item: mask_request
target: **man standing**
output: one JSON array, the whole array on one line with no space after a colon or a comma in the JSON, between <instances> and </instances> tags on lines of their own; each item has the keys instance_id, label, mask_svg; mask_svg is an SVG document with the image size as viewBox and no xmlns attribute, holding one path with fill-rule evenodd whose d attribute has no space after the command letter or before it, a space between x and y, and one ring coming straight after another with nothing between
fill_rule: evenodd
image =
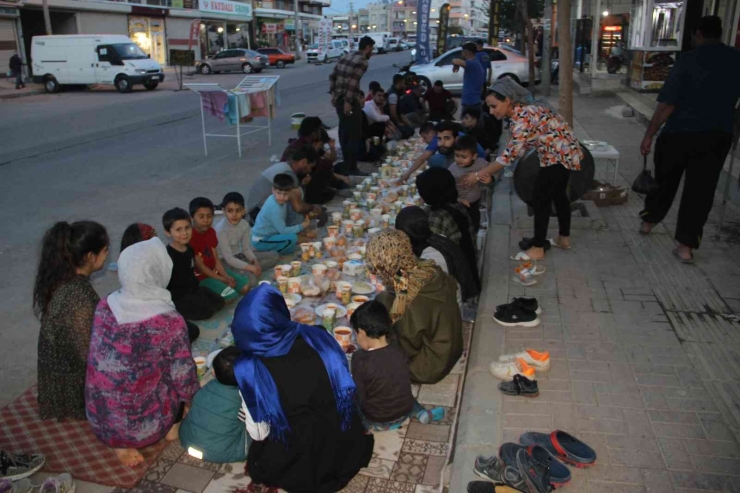
<instances>
[{"instance_id":1,"label":"man standing","mask_svg":"<svg viewBox=\"0 0 740 493\"><path fill-rule=\"evenodd\" d=\"M484 49L484 41L480 39L476 41L476 58L479 62L483 68L484 72L485 83L483 88L482 93L481 99L485 99L487 88L491 85L492 75L492 66L490 58L488 54Z\"/></svg>"},{"instance_id":2,"label":"man standing","mask_svg":"<svg viewBox=\"0 0 740 493\"><path fill-rule=\"evenodd\" d=\"M475 43L469 42L462 45L462 59L454 59L452 62L454 66L452 71L456 73L462 68L464 69L463 85L461 101L462 109L469 107L481 108L481 96L485 78L484 73L484 69L476 57L477 49Z\"/></svg>"},{"instance_id":3,"label":"man standing","mask_svg":"<svg viewBox=\"0 0 740 493\"><path fill-rule=\"evenodd\" d=\"M357 169L357 159L361 142L362 126L362 102L360 98L360 81L368 67L368 61L371 56L375 40L365 35L360 41L358 51L344 55L337 63L329 78L330 82L330 93L339 118L339 136L343 157L343 163L339 172L345 175L364 175Z\"/></svg>"},{"instance_id":4,"label":"man standing","mask_svg":"<svg viewBox=\"0 0 740 493\"><path fill-rule=\"evenodd\" d=\"M701 18L693 35L695 49L681 56L674 66L657 99L659 103L639 148L644 156L650 154L653 136L666 123L656 142L654 159L656 179L660 187L657 192L646 197L644 210L640 214L642 221L641 234L649 234L655 225L664 219L671 206L684 172L686 176L678 216L675 238L679 244L674 253L682 263L693 263L693 250L699 248L705 223L711 210L715 191L724 162L733 140L733 127L740 90L740 51L720 43L722 28L720 17L709 16Z\"/></svg>"},{"instance_id":5,"label":"man standing","mask_svg":"<svg viewBox=\"0 0 740 493\"><path fill-rule=\"evenodd\" d=\"M21 59L18 53L14 53L11 57L9 61L9 67L12 73L15 78L15 88L18 89L25 88L25 85L23 81L23 77L22 68L23 64Z\"/></svg>"}]
</instances>

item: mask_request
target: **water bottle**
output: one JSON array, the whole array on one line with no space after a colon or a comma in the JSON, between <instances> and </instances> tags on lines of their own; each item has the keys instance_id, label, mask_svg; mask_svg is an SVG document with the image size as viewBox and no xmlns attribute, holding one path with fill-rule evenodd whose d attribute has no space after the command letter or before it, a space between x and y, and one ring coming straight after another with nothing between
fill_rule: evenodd
<instances>
[{"instance_id":1,"label":"water bottle","mask_svg":"<svg viewBox=\"0 0 740 493\"><path fill-rule=\"evenodd\" d=\"M487 207L481 205L479 209L480 211L480 230L484 230L488 228L488 216Z\"/></svg>"}]
</instances>

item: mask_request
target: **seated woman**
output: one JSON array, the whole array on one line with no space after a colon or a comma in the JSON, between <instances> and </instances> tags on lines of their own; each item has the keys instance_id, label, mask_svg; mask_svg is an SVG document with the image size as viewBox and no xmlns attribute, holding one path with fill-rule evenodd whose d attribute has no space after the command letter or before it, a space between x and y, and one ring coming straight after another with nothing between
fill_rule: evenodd
<instances>
[{"instance_id":1,"label":"seated woman","mask_svg":"<svg viewBox=\"0 0 740 493\"><path fill-rule=\"evenodd\" d=\"M471 270L477 272L477 265L475 245L475 234L472 221L464 205L458 202L458 195L455 178L449 170L442 168L429 168L418 176L416 180L419 195L429 207L428 222L432 232L447 238L459 246L468 262Z\"/></svg>"},{"instance_id":2,"label":"seated woman","mask_svg":"<svg viewBox=\"0 0 740 493\"><path fill-rule=\"evenodd\" d=\"M431 261L418 260L414 255L409 238L402 231L386 229L370 237L366 257L368 268L375 272L395 294L383 293L376 298L389 309L399 342L409 359L409 366L412 382L434 384L447 376L461 355L463 347L461 313L456 301L457 282Z\"/></svg>"},{"instance_id":3,"label":"seated woman","mask_svg":"<svg viewBox=\"0 0 740 493\"><path fill-rule=\"evenodd\" d=\"M413 251L417 258L424 260L434 260L437 266L457 280L461 290L461 298L466 301L480 293L480 280L477 270L471 270L468 261L459 246L443 236L431 232L427 215L421 207L411 206L401 210L396 219L396 229L404 232L410 239Z\"/></svg>"},{"instance_id":4,"label":"seated woman","mask_svg":"<svg viewBox=\"0 0 740 493\"><path fill-rule=\"evenodd\" d=\"M232 326L235 344L244 353L235 360L234 371L245 405L247 429L253 441L248 452L247 462L250 476L255 483L291 491L334 492L343 489L360 469L367 466L371 458L374 444L373 436L364 434L362 424L355 406L355 386L349 371L346 356L331 335L321 327L303 325L292 321L282 294L272 286L263 284L246 295L236 309Z\"/></svg>"},{"instance_id":5,"label":"seated woman","mask_svg":"<svg viewBox=\"0 0 740 493\"><path fill-rule=\"evenodd\" d=\"M118 274L121 287L99 303L94 318L86 378L85 393L87 417L94 433L102 442L114 449L122 463L132 467L145 460L138 450L166 438L177 439L177 424L182 419L185 403L189 403L199 387L194 363L191 353L185 321L176 311L167 287L172 271L172 262L162 242L157 237L130 246L120 254Z\"/></svg>"}]
</instances>

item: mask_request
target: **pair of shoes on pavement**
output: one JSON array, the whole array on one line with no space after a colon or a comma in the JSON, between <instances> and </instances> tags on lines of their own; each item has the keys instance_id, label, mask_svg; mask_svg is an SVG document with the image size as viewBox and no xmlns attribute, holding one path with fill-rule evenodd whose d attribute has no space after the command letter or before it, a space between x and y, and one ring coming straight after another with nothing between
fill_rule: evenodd
<instances>
[{"instance_id":1,"label":"pair of shoes on pavement","mask_svg":"<svg viewBox=\"0 0 740 493\"><path fill-rule=\"evenodd\" d=\"M539 393L536 387L536 382L534 379L536 371L545 372L550 369L550 356L548 351L540 352L533 349L525 349L517 353L501 355L498 362L492 362L489 368L491 374L495 377L506 382L513 382L517 384L515 387L509 386L499 386L500 390L509 395L528 395L535 396ZM517 393L512 393L516 389L520 391ZM519 380L514 379L518 376Z\"/></svg>"},{"instance_id":2,"label":"pair of shoes on pavement","mask_svg":"<svg viewBox=\"0 0 740 493\"><path fill-rule=\"evenodd\" d=\"M528 298L520 297L513 299L511 303L496 306L496 310L493 318L498 324L507 327L536 327L541 323L538 314L542 312L535 298Z\"/></svg>"},{"instance_id":3,"label":"pair of shoes on pavement","mask_svg":"<svg viewBox=\"0 0 740 493\"><path fill-rule=\"evenodd\" d=\"M535 397L539 396L539 388L536 380L531 380L525 376L517 374L515 374L512 381L505 381L500 383L498 387L504 395L530 397Z\"/></svg>"},{"instance_id":4,"label":"pair of shoes on pavement","mask_svg":"<svg viewBox=\"0 0 740 493\"><path fill-rule=\"evenodd\" d=\"M515 268L515 274L513 278L514 281L525 286L534 286L538 281L534 278L543 274L547 271L545 267L537 264L535 260L528 260Z\"/></svg>"},{"instance_id":5,"label":"pair of shoes on pavement","mask_svg":"<svg viewBox=\"0 0 740 493\"><path fill-rule=\"evenodd\" d=\"M497 485L504 485L525 493L548 493L552 490L550 468L546 462L542 463L530 454L526 448L513 449L514 455L505 459L502 457L477 457L474 467L474 472L478 475L493 482L476 481L469 483L467 489L468 493L494 493ZM506 446L515 444L503 444Z\"/></svg>"}]
</instances>

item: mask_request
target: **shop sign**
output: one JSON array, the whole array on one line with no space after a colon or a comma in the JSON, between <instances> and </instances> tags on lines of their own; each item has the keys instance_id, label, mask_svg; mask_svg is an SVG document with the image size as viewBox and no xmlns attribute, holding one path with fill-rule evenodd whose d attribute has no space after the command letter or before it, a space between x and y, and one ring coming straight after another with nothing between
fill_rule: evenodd
<instances>
[{"instance_id":1,"label":"shop sign","mask_svg":"<svg viewBox=\"0 0 740 493\"><path fill-rule=\"evenodd\" d=\"M169 56L169 61L170 65L175 66L190 66L194 65L195 61L195 55L193 50L186 50L170 49Z\"/></svg>"},{"instance_id":2,"label":"shop sign","mask_svg":"<svg viewBox=\"0 0 740 493\"><path fill-rule=\"evenodd\" d=\"M277 24L271 23L267 24L263 24L264 32L268 34L273 34L277 32Z\"/></svg>"},{"instance_id":3,"label":"shop sign","mask_svg":"<svg viewBox=\"0 0 740 493\"><path fill-rule=\"evenodd\" d=\"M199 0L199 8L201 12L208 13L223 14L237 16L248 20L252 20L252 8L251 4L232 1L230 0Z\"/></svg>"},{"instance_id":4,"label":"shop sign","mask_svg":"<svg viewBox=\"0 0 740 493\"><path fill-rule=\"evenodd\" d=\"M171 6L174 8L184 8L184 4L183 0L171 0Z\"/></svg>"},{"instance_id":5,"label":"shop sign","mask_svg":"<svg viewBox=\"0 0 740 493\"><path fill-rule=\"evenodd\" d=\"M294 31L295 29L295 19L291 18L287 19L286 18L283 22L284 30L287 31Z\"/></svg>"},{"instance_id":6,"label":"shop sign","mask_svg":"<svg viewBox=\"0 0 740 493\"><path fill-rule=\"evenodd\" d=\"M319 21L318 36L318 43L319 57L322 58L324 54L328 52L332 31L332 20L324 18Z\"/></svg>"},{"instance_id":7,"label":"shop sign","mask_svg":"<svg viewBox=\"0 0 740 493\"><path fill-rule=\"evenodd\" d=\"M0 7L0 16L6 16L17 17L19 16L19 12L17 9L13 8L4 7Z\"/></svg>"},{"instance_id":8,"label":"shop sign","mask_svg":"<svg viewBox=\"0 0 740 493\"><path fill-rule=\"evenodd\" d=\"M194 19L191 23L189 35L188 48L189 50L192 49L193 45L196 44L199 36L200 23L200 19Z\"/></svg>"}]
</instances>

